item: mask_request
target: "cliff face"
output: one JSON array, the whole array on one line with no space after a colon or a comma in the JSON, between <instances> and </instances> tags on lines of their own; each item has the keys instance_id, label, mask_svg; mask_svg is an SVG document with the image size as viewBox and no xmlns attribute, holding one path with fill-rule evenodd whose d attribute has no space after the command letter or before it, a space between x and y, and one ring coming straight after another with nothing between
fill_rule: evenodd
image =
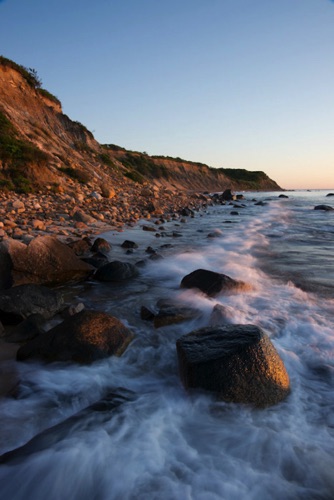
<instances>
[{"instance_id":1,"label":"cliff face","mask_svg":"<svg viewBox=\"0 0 334 500\"><path fill-rule=\"evenodd\" d=\"M219 191L227 188L238 189L254 189L273 190L280 189L278 185L261 172L248 172L252 179L247 179L246 171L239 171L239 178L229 174L225 169L213 169L205 165L167 157L151 157L142 153L131 152L116 146L100 145L83 125L72 120L62 113L61 103L46 91L31 84L23 68L2 58L0 62L0 187L27 191L34 187L52 186L67 190L73 181L89 184L94 190L106 185L119 186L133 186L133 182L143 183L148 182L170 188L181 190L198 190Z\"/></svg>"}]
</instances>

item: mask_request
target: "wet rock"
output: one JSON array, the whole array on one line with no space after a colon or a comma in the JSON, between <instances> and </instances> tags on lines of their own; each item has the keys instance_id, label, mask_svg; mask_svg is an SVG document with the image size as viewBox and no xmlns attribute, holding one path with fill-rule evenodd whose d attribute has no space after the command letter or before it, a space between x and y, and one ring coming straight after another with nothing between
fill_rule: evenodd
<instances>
[{"instance_id":1,"label":"wet rock","mask_svg":"<svg viewBox=\"0 0 334 500\"><path fill-rule=\"evenodd\" d=\"M91 251L94 252L99 252L104 253L102 252L108 253L111 249L112 248L109 242L103 238L99 237L94 241L94 242L91 248Z\"/></svg>"},{"instance_id":2,"label":"wet rock","mask_svg":"<svg viewBox=\"0 0 334 500\"><path fill-rule=\"evenodd\" d=\"M213 230L215 231L210 232L207 236L207 238L215 238L219 237L223 235L223 232L221 230L217 229Z\"/></svg>"},{"instance_id":3,"label":"wet rock","mask_svg":"<svg viewBox=\"0 0 334 500\"><path fill-rule=\"evenodd\" d=\"M234 215L239 215L239 212L237 211L232 211L231 210L230 215L236 216Z\"/></svg>"},{"instance_id":4,"label":"wet rock","mask_svg":"<svg viewBox=\"0 0 334 500\"><path fill-rule=\"evenodd\" d=\"M114 355L119 356L123 353L133 338L132 332L125 327L118 319L103 312L84 310L66 320L47 332L40 335L20 348L17 353L17 360L22 361L30 359L41 359L47 361L74 361L80 363L90 363L96 360Z\"/></svg>"},{"instance_id":5,"label":"wet rock","mask_svg":"<svg viewBox=\"0 0 334 500\"><path fill-rule=\"evenodd\" d=\"M281 198L285 198L288 199L289 197L289 196L282 194L281 194L277 197Z\"/></svg>"},{"instance_id":6,"label":"wet rock","mask_svg":"<svg viewBox=\"0 0 334 500\"><path fill-rule=\"evenodd\" d=\"M196 288L209 296L214 296L220 293L230 293L242 291L246 291L251 289L250 285L243 282L235 280L224 274L202 269L198 269L187 275L183 278L180 284L181 288Z\"/></svg>"},{"instance_id":7,"label":"wet rock","mask_svg":"<svg viewBox=\"0 0 334 500\"><path fill-rule=\"evenodd\" d=\"M77 256L81 256L86 254L90 252L91 243L89 239L90 238L82 238L69 243L68 245L74 252Z\"/></svg>"},{"instance_id":8,"label":"wet rock","mask_svg":"<svg viewBox=\"0 0 334 500\"><path fill-rule=\"evenodd\" d=\"M138 245L134 242L130 240L125 240L121 245L122 248L129 249L134 249L138 248Z\"/></svg>"},{"instance_id":9,"label":"wet rock","mask_svg":"<svg viewBox=\"0 0 334 500\"><path fill-rule=\"evenodd\" d=\"M88 257L82 258L83 261L97 269L108 263L108 259L106 255L100 252L96 252L95 254L90 257Z\"/></svg>"},{"instance_id":10,"label":"wet rock","mask_svg":"<svg viewBox=\"0 0 334 500\"><path fill-rule=\"evenodd\" d=\"M153 320L155 316L153 312L145 306L142 306L140 312L140 316L142 320L147 321L153 321Z\"/></svg>"},{"instance_id":11,"label":"wet rock","mask_svg":"<svg viewBox=\"0 0 334 500\"><path fill-rule=\"evenodd\" d=\"M113 261L104 265L97 270L95 274L95 278L100 281L112 282L115 281L122 281L134 277L138 276L138 271L136 267L132 264L119 261Z\"/></svg>"},{"instance_id":12,"label":"wet rock","mask_svg":"<svg viewBox=\"0 0 334 500\"><path fill-rule=\"evenodd\" d=\"M87 278L93 271L92 267L78 258L72 250L66 245L60 242L57 238L50 236L40 236L31 241L28 245L9 239L0 243L0 269L10 262L10 264L5 271L5 276L2 277L4 282L9 283L14 286L17 285L30 283L45 284L58 284Z\"/></svg>"},{"instance_id":13,"label":"wet rock","mask_svg":"<svg viewBox=\"0 0 334 500\"><path fill-rule=\"evenodd\" d=\"M211 313L209 321L209 325L212 326L227 324L232 323L234 318L234 311L232 307L220 304L216 304L213 308L212 312Z\"/></svg>"},{"instance_id":14,"label":"wet rock","mask_svg":"<svg viewBox=\"0 0 334 500\"><path fill-rule=\"evenodd\" d=\"M63 296L59 291L51 290L46 287L32 284L27 284L14 287L0 292L0 318L3 323L8 324L15 324L19 322L33 314L39 314L46 318L50 318L62 309L63 305Z\"/></svg>"},{"instance_id":15,"label":"wet rock","mask_svg":"<svg viewBox=\"0 0 334 500\"><path fill-rule=\"evenodd\" d=\"M327 197L331 197L334 196L334 193L329 193L325 196Z\"/></svg>"},{"instance_id":16,"label":"wet rock","mask_svg":"<svg viewBox=\"0 0 334 500\"><path fill-rule=\"evenodd\" d=\"M317 205L319 206L315 206L314 209L315 210L330 211L334 210L334 208L328 205Z\"/></svg>"},{"instance_id":17,"label":"wet rock","mask_svg":"<svg viewBox=\"0 0 334 500\"><path fill-rule=\"evenodd\" d=\"M51 449L60 443L68 443L69 440L90 428L93 421L96 427L103 427L109 422L113 415L122 404L135 399L135 393L123 388L117 388L115 393L111 392L105 395L99 400L62 422L44 430L29 441L20 447L5 453L0 456L0 464L17 464L27 460L29 456Z\"/></svg>"},{"instance_id":18,"label":"wet rock","mask_svg":"<svg viewBox=\"0 0 334 500\"><path fill-rule=\"evenodd\" d=\"M154 226L144 225L143 224L142 229L145 231L152 232L156 232L156 228Z\"/></svg>"},{"instance_id":19,"label":"wet rock","mask_svg":"<svg viewBox=\"0 0 334 500\"><path fill-rule=\"evenodd\" d=\"M222 194L220 198L223 201L232 201L236 199L236 196L232 193L231 189L226 189Z\"/></svg>"},{"instance_id":20,"label":"wet rock","mask_svg":"<svg viewBox=\"0 0 334 500\"><path fill-rule=\"evenodd\" d=\"M195 215L195 212L191 209L187 207L181 210L180 215L183 217L191 217Z\"/></svg>"},{"instance_id":21,"label":"wet rock","mask_svg":"<svg viewBox=\"0 0 334 500\"><path fill-rule=\"evenodd\" d=\"M263 201L259 201L255 203L254 204L254 205L259 206L266 206L267 204L267 203Z\"/></svg>"},{"instance_id":22,"label":"wet rock","mask_svg":"<svg viewBox=\"0 0 334 500\"><path fill-rule=\"evenodd\" d=\"M159 311L154 318L154 327L158 328L166 326L173 324L177 324L185 321L189 321L195 319L199 317L201 313L197 309L189 307L169 305L164 305L166 306L161 307Z\"/></svg>"},{"instance_id":23,"label":"wet rock","mask_svg":"<svg viewBox=\"0 0 334 500\"><path fill-rule=\"evenodd\" d=\"M251 404L257 407L264 407L276 404L283 400L290 392L289 378L282 360L267 335L259 327L252 325L224 325L226 326L204 328L193 332L180 338L176 342L181 379L186 389L198 388L214 392L220 399L230 402Z\"/></svg>"},{"instance_id":24,"label":"wet rock","mask_svg":"<svg viewBox=\"0 0 334 500\"><path fill-rule=\"evenodd\" d=\"M3 335L5 341L11 343L26 342L36 337L44 332L43 326L45 323L45 318L40 314L32 314L27 318L14 327L6 329L5 335Z\"/></svg>"}]
</instances>

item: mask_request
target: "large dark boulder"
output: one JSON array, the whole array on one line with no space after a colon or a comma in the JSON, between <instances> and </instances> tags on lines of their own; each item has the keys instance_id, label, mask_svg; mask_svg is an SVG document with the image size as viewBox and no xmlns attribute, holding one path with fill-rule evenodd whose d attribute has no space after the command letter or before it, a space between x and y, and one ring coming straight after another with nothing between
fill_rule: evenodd
<instances>
[{"instance_id":1,"label":"large dark boulder","mask_svg":"<svg viewBox=\"0 0 334 500\"><path fill-rule=\"evenodd\" d=\"M30 283L43 284L58 284L86 278L93 272L93 268L78 258L72 249L55 238L51 236L42 236L34 239L27 245L12 239L5 240L0 245L0 269L4 268L6 272L2 280L3 287L13 286Z\"/></svg>"},{"instance_id":2,"label":"large dark boulder","mask_svg":"<svg viewBox=\"0 0 334 500\"><path fill-rule=\"evenodd\" d=\"M67 319L47 332L40 335L20 348L17 353L17 359L20 361L31 359L41 359L47 361L73 361L81 363L90 363L96 360L114 355L119 356L124 352L126 348L133 338L132 332L123 325L118 319L103 312L85 310Z\"/></svg>"},{"instance_id":3,"label":"large dark boulder","mask_svg":"<svg viewBox=\"0 0 334 500\"><path fill-rule=\"evenodd\" d=\"M209 296L214 296L220 293L228 293L240 291L250 290L251 286L243 282L235 280L224 274L202 269L198 269L187 275L183 278L180 284L181 288L196 288L203 292Z\"/></svg>"},{"instance_id":4,"label":"large dark boulder","mask_svg":"<svg viewBox=\"0 0 334 500\"><path fill-rule=\"evenodd\" d=\"M264 407L275 404L283 400L290 392L289 378L282 360L267 335L259 327L252 325L225 325L200 329L182 337L176 342L181 379L186 389L199 388L217 393L220 399L230 402L251 404L258 407Z\"/></svg>"},{"instance_id":5,"label":"large dark boulder","mask_svg":"<svg viewBox=\"0 0 334 500\"><path fill-rule=\"evenodd\" d=\"M46 319L50 318L63 308L63 296L59 291L51 290L46 287L32 284L27 284L14 287L0 292L0 319L4 324L13 323L17 323L27 318L33 314L40 314Z\"/></svg>"},{"instance_id":6,"label":"large dark boulder","mask_svg":"<svg viewBox=\"0 0 334 500\"><path fill-rule=\"evenodd\" d=\"M222 194L220 198L224 201L231 201L236 200L236 196L232 193L231 189L226 189Z\"/></svg>"}]
</instances>

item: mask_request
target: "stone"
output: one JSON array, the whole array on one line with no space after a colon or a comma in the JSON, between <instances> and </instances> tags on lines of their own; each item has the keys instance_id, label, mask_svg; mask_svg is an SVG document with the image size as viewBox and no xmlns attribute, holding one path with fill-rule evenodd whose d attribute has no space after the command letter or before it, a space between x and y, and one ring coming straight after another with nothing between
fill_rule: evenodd
<instances>
[{"instance_id":1,"label":"stone","mask_svg":"<svg viewBox=\"0 0 334 500\"><path fill-rule=\"evenodd\" d=\"M122 248L129 249L134 249L138 248L138 244L130 240L125 240L121 245Z\"/></svg>"},{"instance_id":2,"label":"stone","mask_svg":"<svg viewBox=\"0 0 334 500\"><path fill-rule=\"evenodd\" d=\"M182 306L176 306L172 305L170 306L166 306L161 308L154 318L154 327L159 328L171 325L172 324L177 324L183 322L192 320L197 318L200 316L200 312L194 308Z\"/></svg>"},{"instance_id":3,"label":"stone","mask_svg":"<svg viewBox=\"0 0 334 500\"><path fill-rule=\"evenodd\" d=\"M116 318L103 312L89 310L85 310L67 319L47 332L40 335L20 348L17 353L17 360L22 361L30 359L41 359L47 361L72 361L85 364L88 364L100 359L108 357L112 355L119 356L125 351L127 347L134 337L131 331L127 328Z\"/></svg>"},{"instance_id":4,"label":"stone","mask_svg":"<svg viewBox=\"0 0 334 500\"><path fill-rule=\"evenodd\" d=\"M216 393L219 399L229 402L250 404L256 407L264 407L276 404L285 399L290 391L290 381L283 362L266 333L254 325L227 325L223 326L203 328L185 335L176 341L181 380L186 389L202 389Z\"/></svg>"},{"instance_id":5,"label":"stone","mask_svg":"<svg viewBox=\"0 0 334 500\"><path fill-rule=\"evenodd\" d=\"M147 321L153 321L155 316L153 312L145 306L142 306L140 312L140 316L142 320Z\"/></svg>"},{"instance_id":6,"label":"stone","mask_svg":"<svg viewBox=\"0 0 334 500\"><path fill-rule=\"evenodd\" d=\"M77 280L81 280L86 278L93 273L94 268L80 260L68 246L62 243L56 238L52 236L39 236L31 241L28 245L16 241L12 239L5 240L0 243L0 269L4 269L5 265L9 266L2 277L2 282L13 286L30 283L45 284L52 285Z\"/></svg>"},{"instance_id":7,"label":"stone","mask_svg":"<svg viewBox=\"0 0 334 500\"><path fill-rule=\"evenodd\" d=\"M180 286L182 288L194 288L198 289L209 296L212 297L220 293L232 293L242 291L247 291L251 289L250 285L244 282L235 280L224 274L202 269L198 269L187 275L182 280Z\"/></svg>"},{"instance_id":8,"label":"stone","mask_svg":"<svg viewBox=\"0 0 334 500\"><path fill-rule=\"evenodd\" d=\"M43 326L45 323L45 317L40 314L36 313L32 314L22 321L17 325L6 330L4 337L4 341L11 343L26 342L36 337L44 332Z\"/></svg>"},{"instance_id":9,"label":"stone","mask_svg":"<svg viewBox=\"0 0 334 500\"><path fill-rule=\"evenodd\" d=\"M329 193L325 196L327 197L331 197L334 196L334 193Z\"/></svg>"},{"instance_id":10,"label":"stone","mask_svg":"<svg viewBox=\"0 0 334 500\"><path fill-rule=\"evenodd\" d=\"M108 185L103 184L102 186L101 184L101 191L102 197L109 199L111 199L115 197L116 193L115 189L112 187Z\"/></svg>"},{"instance_id":11,"label":"stone","mask_svg":"<svg viewBox=\"0 0 334 500\"><path fill-rule=\"evenodd\" d=\"M143 225L142 228L145 231L152 232L156 232L156 228L152 226L147 225Z\"/></svg>"},{"instance_id":12,"label":"stone","mask_svg":"<svg viewBox=\"0 0 334 500\"><path fill-rule=\"evenodd\" d=\"M89 195L89 197L97 200L101 200L102 199L102 195L96 191L92 191Z\"/></svg>"},{"instance_id":13,"label":"stone","mask_svg":"<svg viewBox=\"0 0 334 500\"><path fill-rule=\"evenodd\" d=\"M289 197L289 196L282 194L281 194L277 197L282 198L288 199Z\"/></svg>"},{"instance_id":14,"label":"stone","mask_svg":"<svg viewBox=\"0 0 334 500\"><path fill-rule=\"evenodd\" d=\"M91 251L94 252L108 253L112 248L110 244L106 239L99 237L94 241L94 242L91 248Z\"/></svg>"},{"instance_id":15,"label":"stone","mask_svg":"<svg viewBox=\"0 0 334 500\"><path fill-rule=\"evenodd\" d=\"M86 224L94 223L96 220L88 214L87 214L81 210L76 210L73 215L73 219L74 221Z\"/></svg>"},{"instance_id":16,"label":"stone","mask_svg":"<svg viewBox=\"0 0 334 500\"><path fill-rule=\"evenodd\" d=\"M45 231L46 227L45 222L38 219L33 219L31 223L33 228L38 230Z\"/></svg>"},{"instance_id":17,"label":"stone","mask_svg":"<svg viewBox=\"0 0 334 500\"><path fill-rule=\"evenodd\" d=\"M231 201L236 200L236 196L232 193L231 189L226 189L222 194L220 198L224 201Z\"/></svg>"},{"instance_id":18,"label":"stone","mask_svg":"<svg viewBox=\"0 0 334 500\"><path fill-rule=\"evenodd\" d=\"M68 244L68 245L73 251L77 256L82 256L86 254L89 254L91 245L89 238L81 238L79 239L74 241Z\"/></svg>"},{"instance_id":19,"label":"stone","mask_svg":"<svg viewBox=\"0 0 334 500\"><path fill-rule=\"evenodd\" d=\"M113 261L104 265L97 270L95 274L95 278L100 281L111 282L116 282L125 280L134 277L138 276L138 271L136 267L132 264L119 261Z\"/></svg>"},{"instance_id":20,"label":"stone","mask_svg":"<svg viewBox=\"0 0 334 500\"><path fill-rule=\"evenodd\" d=\"M14 324L19 322L33 314L39 314L47 319L52 317L63 308L63 295L58 291L49 289L46 287L33 284L25 284L8 289L0 292L0 318L2 322L6 324L10 323Z\"/></svg>"},{"instance_id":21,"label":"stone","mask_svg":"<svg viewBox=\"0 0 334 500\"><path fill-rule=\"evenodd\" d=\"M317 205L319 206L315 206L314 209L315 210L330 211L334 210L334 208L328 205Z\"/></svg>"},{"instance_id":22,"label":"stone","mask_svg":"<svg viewBox=\"0 0 334 500\"><path fill-rule=\"evenodd\" d=\"M232 307L220 304L216 304L213 308L209 320L209 325L212 326L221 325L226 324L233 323L234 315L234 311Z\"/></svg>"},{"instance_id":23,"label":"stone","mask_svg":"<svg viewBox=\"0 0 334 500\"><path fill-rule=\"evenodd\" d=\"M85 262L90 265L97 269L108 263L108 259L106 255L100 252L96 252L95 254L90 257L84 257L82 258L83 262Z\"/></svg>"}]
</instances>

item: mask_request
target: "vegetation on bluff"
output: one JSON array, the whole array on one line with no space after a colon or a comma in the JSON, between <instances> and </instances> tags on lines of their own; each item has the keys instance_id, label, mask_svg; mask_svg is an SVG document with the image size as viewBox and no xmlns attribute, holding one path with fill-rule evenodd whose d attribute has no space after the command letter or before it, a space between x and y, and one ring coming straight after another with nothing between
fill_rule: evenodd
<instances>
[{"instance_id":1,"label":"vegetation on bluff","mask_svg":"<svg viewBox=\"0 0 334 500\"><path fill-rule=\"evenodd\" d=\"M31 184L26 175L26 164L46 162L47 158L46 154L40 150L32 143L19 139L17 131L2 111L0 109L0 162L2 165L2 169L0 172L0 187L19 192L30 192L32 188Z\"/></svg>"},{"instance_id":2,"label":"vegetation on bluff","mask_svg":"<svg viewBox=\"0 0 334 500\"><path fill-rule=\"evenodd\" d=\"M36 70L32 68L27 68L23 66L18 64L11 60L4 57L5 56L0 56L0 66L3 66L11 68L20 73L29 86L33 88L39 93L50 100L61 106L61 103L58 98L42 87L42 81L38 75Z\"/></svg>"}]
</instances>

